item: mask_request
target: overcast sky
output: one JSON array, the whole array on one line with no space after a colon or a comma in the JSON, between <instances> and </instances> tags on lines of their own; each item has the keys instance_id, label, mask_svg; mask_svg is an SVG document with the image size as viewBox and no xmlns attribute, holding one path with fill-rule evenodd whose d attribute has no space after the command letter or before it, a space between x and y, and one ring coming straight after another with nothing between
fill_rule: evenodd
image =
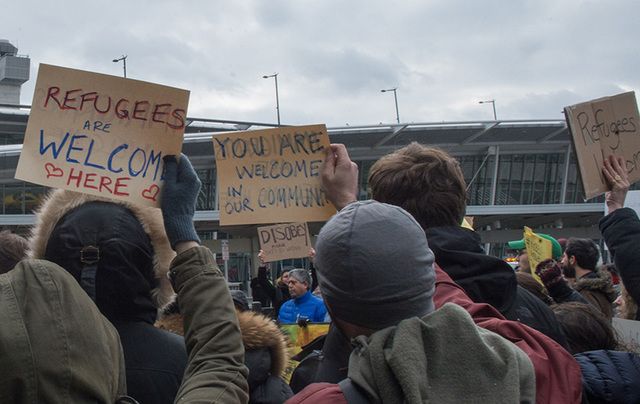
<instances>
[{"instance_id":1,"label":"overcast sky","mask_svg":"<svg viewBox=\"0 0 640 404\"><path fill-rule=\"evenodd\" d=\"M58 1L10 0L1 5L0 39L7 39L31 58L31 80L23 86L21 102L30 105L39 62L121 76L123 63L112 63L112 59L126 54L128 77L191 90L189 117L265 122L276 121L274 81L261 76L278 72L282 123L291 124L325 123L329 126L393 123L396 119L393 93L381 93L380 89L396 87L401 122L473 121L493 119L491 105L479 105L478 100L495 99L498 119L562 119L563 106L629 90L640 90L640 0L579 1L575 0L505 0L339 1L335 0L139 1Z\"/></svg>"}]
</instances>

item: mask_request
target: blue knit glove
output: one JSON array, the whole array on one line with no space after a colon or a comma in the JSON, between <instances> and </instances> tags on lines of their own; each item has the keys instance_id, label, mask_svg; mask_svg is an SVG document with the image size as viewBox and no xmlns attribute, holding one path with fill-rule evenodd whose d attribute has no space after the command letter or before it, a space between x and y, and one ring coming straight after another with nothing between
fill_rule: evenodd
<instances>
[{"instance_id":1,"label":"blue knit glove","mask_svg":"<svg viewBox=\"0 0 640 404\"><path fill-rule=\"evenodd\" d=\"M201 182L187 157L183 153L178 163L174 155L164 156L164 186L161 203L165 229L172 248L174 248L179 243L185 241L193 241L200 242L195 229L193 221L198 194L201 187Z\"/></svg>"}]
</instances>

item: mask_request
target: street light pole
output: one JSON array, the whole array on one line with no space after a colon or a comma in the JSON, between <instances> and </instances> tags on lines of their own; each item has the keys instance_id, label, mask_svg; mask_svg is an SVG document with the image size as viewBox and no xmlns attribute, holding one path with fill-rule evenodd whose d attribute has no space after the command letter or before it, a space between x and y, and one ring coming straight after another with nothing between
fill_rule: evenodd
<instances>
[{"instance_id":1,"label":"street light pole","mask_svg":"<svg viewBox=\"0 0 640 404\"><path fill-rule=\"evenodd\" d=\"M275 80L276 103L277 117L277 121L279 126L281 124L279 107L279 103L278 82L278 73L275 73L271 75L264 75L263 78L266 79L273 77Z\"/></svg>"},{"instance_id":2,"label":"street light pole","mask_svg":"<svg viewBox=\"0 0 640 404\"><path fill-rule=\"evenodd\" d=\"M388 92L392 91L394 94L395 105L396 111L396 116L398 125L400 123L399 114L398 104L397 95L397 86L396 88L386 89L382 89L381 92Z\"/></svg>"},{"instance_id":3,"label":"street light pole","mask_svg":"<svg viewBox=\"0 0 640 404\"><path fill-rule=\"evenodd\" d=\"M489 100L479 101L479 104L491 103L493 108L493 110L494 120L497 121L497 117L495 103L495 99L493 99Z\"/></svg>"},{"instance_id":4,"label":"street light pole","mask_svg":"<svg viewBox=\"0 0 640 404\"><path fill-rule=\"evenodd\" d=\"M119 63L117 62L122 61L123 63L123 67L124 75L125 79L127 77L126 70L126 63L127 55L124 55L119 58L111 60L115 63Z\"/></svg>"}]
</instances>

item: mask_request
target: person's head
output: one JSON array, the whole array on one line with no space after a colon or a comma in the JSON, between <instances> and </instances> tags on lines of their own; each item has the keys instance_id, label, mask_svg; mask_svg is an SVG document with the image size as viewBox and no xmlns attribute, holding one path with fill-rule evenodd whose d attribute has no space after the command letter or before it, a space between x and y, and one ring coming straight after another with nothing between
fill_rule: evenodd
<instances>
[{"instance_id":1,"label":"person's head","mask_svg":"<svg viewBox=\"0 0 640 404\"><path fill-rule=\"evenodd\" d=\"M26 239L16 234L12 233L8 230L0 231L0 274L10 271L20 261L26 257L28 248L28 243Z\"/></svg>"},{"instance_id":2,"label":"person's head","mask_svg":"<svg viewBox=\"0 0 640 404\"><path fill-rule=\"evenodd\" d=\"M289 276L289 272L293 269L295 269L292 267L284 267L281 272L278 281L280 283L283 285L288 286Z\"/></svg>"},{"instance_id":3,"label":"person's head","mask_svg":"<svg viewBox=\"0 0 640 404\"><path fill-rule=\"evenodd\" d=\"M521 250L518 255L518 271L531 273L530 272L530 266L528 256L526 250Z\"/></svg>"},{"instance_id":4,"label":"person's head","mask_svg":"<svg viewBox=\"0 0 640 404\"><path fill-rule=\"evenodd\" d=\"M229 291L230 293L236 310L241 311L247 311L251 310L251 307L249 299L247 295L244 291L238 289L234 289Z\"/></svg>"},{"instance_id":5,"label":"person's head","mask_svg":"<svg viewBox=\"0 0 640 404\"><path fill-rule=\"evenodd\" d=\"M524 271L531 272L531 269L526 248L527 248L526 242L524 238L523 239L510 241L507 244L509 249L518 251L518 255L519 265ZM536 233L536 235L542 238L548 240L551 244L551 250L552 258L556 260L560 260L563 254L563 250L559 242L552 236L547 234L541 233Z\"/></svg>"},{"instance_id":6,"label":"person's head","mask_svg":"<svg viewBox=\"0 0 640 404\"><path fill-rule=\"evenodd\" d=\"M565 250L561 262L565 271L565 276L572 278L575 278L575 273L576 269L580 269L590 271L595 271L600 255L597 245L590 239L570 238L567 242Z\"/></svg>"},{"instance_id":7,"label":"person's head","mask_svg":"<svg viewBox=\"0 0 640 404\"><path fill-rule=\"evenodd\" d=\"M637 304L634 300L629 294L623 283L620 286L620 294L614 302L615 307L616 306L618 314L617 316L621 318L631 320L635 320L636 318L638 308Z\"/></svg>"},{"instance_id":8,"label":"person's head","mask_svg":"<svg viewBox=\"0 0 640 404\"><path fill-rule=\"evenodd\" d=\"M568 302L552 306L555 315L559 322L568 342L570 352L574 354L582 352L602 349L615 350L619 348L619 343L611 324L600 311L590 305L576 302Z\"/></svg>"},{"instance_id":9,"label":"person's head","mask_svg":"<svg viewBox=\"0 0 640 404\"><path fill-rule=\"evenodd\" d=\"M316 254L315 264L320 285L324 299L331 316L347 336L352 337L395 325L405 319L416 316L421 317L435 310L432 299L435 289L434 255L429 248L424 230L409 213L399 207L372 201L364 201L350 204L329 220L321 230L316 243Z\"/></svg>"},{"instance_id":10,"label":"person's head","mask_svg":"<svg viewBox=\"0 0 640 404\"><path fill-rule=\"evenodd\" d=\"M293 299L304 295L308 291L311 286L311 278L307 270L299 268L292 270L288 272L288 279L287 283L290 295Z\"/></svg>"},{"instance_id":11,"label":"person's head","mask_svg":"<svg viewBox=\"0 0 640 404\"><path fill-rule=\"evenodd\" d=\"M106 200L74 192L58 190L51 194L36 215L37 223L30 241L30 257L43 258L56 263L72 274L106 317L111 320L132 320L154 322L158 309L163 306L174 293L166 276L171 261L175 255L166 236L161 211L157 209Z\"/></svg>"},{"instance_id":12,"label":"person's head","mask_svg":"<svg viewBox=\"0 0 640 404\"><path fill-rule=\"evenodd\" d=\"M368 180L374 200L402 207L411 214L424 229L440 226L457 226L461 224L466 210L466 200L467 196L464 176L457 160L444 151L426 146L414 142L381 158L371 168Z\"/></svg>"}]
</instances>

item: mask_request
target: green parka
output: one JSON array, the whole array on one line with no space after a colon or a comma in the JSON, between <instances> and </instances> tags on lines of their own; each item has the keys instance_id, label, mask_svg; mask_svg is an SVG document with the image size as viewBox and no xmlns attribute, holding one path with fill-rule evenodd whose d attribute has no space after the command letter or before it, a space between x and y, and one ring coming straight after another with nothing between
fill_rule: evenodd
<instances>
[{"instance_id":1,"label":"green parka","mask_svg":"<svg viewBox=\"0 0 640 404\"><path fill-rule=\"evenodd\" d=\"M8 273L0 275L0 401L20 404L35 403L114 403L126 393L126 384L123 355L118 334L114 327L99 311L93 302L70 274L56 264L42 260L24 260Z\"/></svg>"}]
</instances>

